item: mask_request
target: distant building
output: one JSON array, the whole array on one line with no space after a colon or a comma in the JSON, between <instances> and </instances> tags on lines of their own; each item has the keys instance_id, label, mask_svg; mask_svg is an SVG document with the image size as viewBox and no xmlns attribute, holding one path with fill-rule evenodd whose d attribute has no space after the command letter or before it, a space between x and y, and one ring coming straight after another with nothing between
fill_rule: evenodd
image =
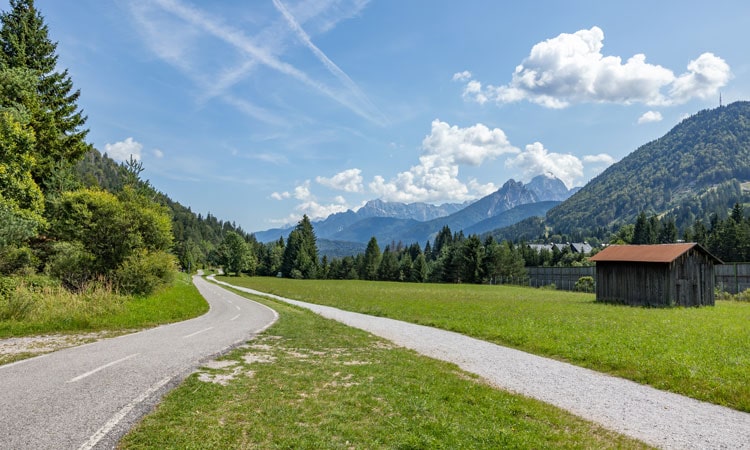
<instances>
[{"instance_id":1,"label":"distant building","mask_svg":"<svg viewBox=\"0 0 750 450\"><path fill-rule=\"evenodd\" d=\"M601 302L626 304L636 306L698 306L715 304L714 291L715 270L714 265L723 263L700 245L695 243L644 245L611 245L589 259L596 262L596 299Z\"/></svg>"},{"instance_id":2,"label":"distant building","mask_svg":"<svg viewBox=\"0 0 750 450\"><path fill-rule=\"evenodd\" d=\"M583 243L574 243L570 244L571 250L575 253L585 254L589 254L592 250L592 246L585 242Z\"/></svg>"},{"instance_id":3,"label":"distant building","mask_svg":"<svg viewBox=\"0 0 750 450\"><path fill-rule=\"evenodd\" d=\"M552 251L554 247L561 252L567 249L574 253L588 254L592 251L593 247L585 242L583 243L572 243L534 244L529 244L529 247L534 250L538 253L543 250Z\"/></svg>"}]
</instances>

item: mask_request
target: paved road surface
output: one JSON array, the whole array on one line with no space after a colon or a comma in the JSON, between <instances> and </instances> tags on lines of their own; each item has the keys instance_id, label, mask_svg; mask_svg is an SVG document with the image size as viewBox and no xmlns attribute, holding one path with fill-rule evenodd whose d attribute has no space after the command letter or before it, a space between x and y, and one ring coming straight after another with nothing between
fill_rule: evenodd
<instances>
[{"instance_id":1,"label":"paved road surface","mask_svg":"<svg viewBox=\"0 0 750 450\"><path fill-rule=\"evenodd\" d=\"M212 307L208 313L198 318L145 331L59 351L38 357L0 366L0 449L81 449L113 447L119 438L168 391L205 361L249 339L276 321L278 315L271 309L238 296L196 276L193 281Z\"/></svg>"},{"instance_id":2,"label":"paved road surface","mask_svg":"<svg viewBox=\"0 0 750 450\"><path fill-rule=\"evenodd\" d=\"M428 356L457 364L463 369L481 376L497 387L542 400L610 429L641 440L660 448L681 449L750 449L750 414L703 402L583 368L475 339L456 333L384 318L349 312L330 307L301 302L244 288L238 290L274 298L306 308L323 316L366 331Z\"/></svg>"}]
</instances>

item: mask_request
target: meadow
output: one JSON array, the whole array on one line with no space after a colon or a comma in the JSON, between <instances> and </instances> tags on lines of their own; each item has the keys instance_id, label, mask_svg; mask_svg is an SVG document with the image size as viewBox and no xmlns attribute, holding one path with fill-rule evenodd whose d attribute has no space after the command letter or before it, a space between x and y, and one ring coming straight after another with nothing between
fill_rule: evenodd
<instances>
[{"instance_id":1,"label":"meadow","mask_svg":"<svg viewBox=\"0 0 750 450\"><path fill-rule=\"evenodd\" d=\"M495 389L453 365L424 357L361 331L318 316L306 310L271 300L254 298L278 311L280 319L261 335L217 361L209 363L166 396L154 412L146 417L118 445L124 449L157 448L201 449L206 448L255 448L334 449L372 448L403 449L519 448L647 448L644 444L609 431L547 404Z\"/></svg>"},{"instance_id":2,"label":"meadow","mask_svg":"<svg viewBox=\"0 0 750 450\"><path fill-rule=\"evenodd\" d=\"M251 278L223 277L223 281L299 300L446 329L488 341L564 361L698 399L750 412L750 309L750 303L719 301L715 307L654 309L596 303L592 294L507 286L390 283L384 282L314 280L297 280L257 277Z\"/></svg>"}]
</instances>

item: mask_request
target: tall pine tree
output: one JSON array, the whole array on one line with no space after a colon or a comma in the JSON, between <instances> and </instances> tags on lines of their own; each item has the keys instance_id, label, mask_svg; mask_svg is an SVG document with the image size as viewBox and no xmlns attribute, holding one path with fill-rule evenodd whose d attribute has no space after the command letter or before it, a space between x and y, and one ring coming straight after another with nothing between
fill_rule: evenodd
<instances>
[{"instance_id":1,"label":"tall pine tree","mask_svg":"<svg viewBox=\"0 0 750 450\"><path fill-rule=\"evenodd\" d=\"M57 71L57 43L50 40L47 27L42 16L36 8L33 0L10 0L10 11L0 14L0 67L15 69L27 69L32 71L40 78L37 87L40 107L30 112L32 117L29 124L36 134L37 161L32 173L37 184L44 187L44 181L56 168L63 167L79 159L90 147L85 141L88 130L83 128L86 118L76 105L81 91L74 90L72 81L66 69L61 72Z\"/></svg>"},{"instance_id":2,"label":"tall pine tree","mask_svg":"<svg viewBox=\"0 0 750 450\"><path fill-rule=\"evenodd\" d=\"M311 279L316 278L319 266L316 239L311 222L305 214L302 219L288 237L287 244L284 251L281 268L283 275L287 277Z\"/></svg>"}]
</instances>

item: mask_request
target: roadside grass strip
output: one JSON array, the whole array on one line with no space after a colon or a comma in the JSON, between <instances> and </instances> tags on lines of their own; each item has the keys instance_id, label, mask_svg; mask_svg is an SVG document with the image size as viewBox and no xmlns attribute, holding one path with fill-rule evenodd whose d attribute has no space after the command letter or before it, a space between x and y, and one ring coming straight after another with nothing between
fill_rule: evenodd
<instances>
[{"instance_id":1,"label":"roadside grass strip","mask_svg":"<svg viewBox=\"0 0 750 450\"><path fill-rule=\"evenodd\" d=\"M172 284L147 297L121 296L111 291L101 292L73 294L61 288L31 292L32 302L31 312L22 320L0 320L0 338L24 336L63 332L67 333L83 331L106 330L130 330L181 321L201 315L208 311L208 304L200 295L192 282L190 275L183 273L179 273Z\"/></svg>"},{"instance_id":2,"label":"roadside grass strip","mask_svg":"<svg viewBox=\"0 0 750 450\"><path fill-rule=\"evenodd\" d=\"M506 286L427 284L321 280L296 280L259 277L220 277L223 281L290 298L366 314L391 318L453 331L490 342L553 358L669 391L750 413L750 303L718 301L715 307L691 308L640 308L596 303L594 295L589 294Z\"/></svg>"},{"instance_id":3,"label":"roadside grass strip","mask_svg":"<svg viewBox=\"0 0 750 450\"><path fill-rule=\"evenodd\" d=\"M218 360L208 363L165 397L162 403L121 441L120 448L293 448L297 449L410 448L647 448L644 444L612 432L544 403L495 389L453 365L421 356L411 351L394 347L386 341L291 305L246 295L250 298L273 307L280 315L279 321L256 338Z\"/></svg>"}]
</instances>

